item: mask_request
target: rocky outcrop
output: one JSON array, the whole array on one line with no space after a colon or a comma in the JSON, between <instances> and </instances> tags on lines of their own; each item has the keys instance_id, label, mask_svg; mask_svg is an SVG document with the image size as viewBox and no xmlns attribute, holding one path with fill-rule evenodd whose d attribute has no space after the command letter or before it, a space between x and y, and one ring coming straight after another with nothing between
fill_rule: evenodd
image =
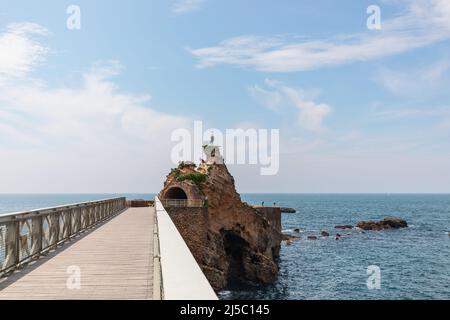
<instances>
[{"instance_id":1,"label":"rocky outcrop","mask_svg":"<svg viewBox=\"0 0 450 320\"><path fill-rule=\"evenodd\" d=\"M338 225L340 226L335 226L335 229L339 229L344 230L349 229L353 229L353 226L351 225Z\"/></svg>"},{"instance_id":2,"label":"rocky outcrop","mask_svg":"<svg viewBox=\"0 0 450 320\"><path fill-rule=\"evenodd\" d=\"M374 230L376 231L388 229L396 229L409 227L406 221L402 219L396 218L386 218L380 221L362 221L357 224L357 227L363 230Z\"/></svg>"},{"instance_id":3,"label":"rocky outcrop","mask_svg":"<svg viewBox=\"0 0 450 320\"><path fill-rule=\"evenodd\" d=\"M222 264L216 265L209 265L209 267L216 268L223 272L224 278L227 285L238 283L250 284L269 283L277 279L278 271L278 262L281 239L281 228L276 226L281 226L279 216L270 221L260 214L257 209L243 203L235 188L235 181L224 164L203 164L199 170L208 174L206 182L201 187L208 200L208 211L210 232L222 243L223 251L214 253L225 258Z\"/></svg>"},{"instance_id":4,"label":"rocky outcrop","mask_svg":"<svg viewBox=\"0 0 450 320\"><path fill-rule=\"evenodd\" d=\"M197 167L191 165L187 166L181 166L170 173L160 194L163 198L172 192L171 189L178 188L186 191L187 199L195 198L207 200L207 227L202 231L185 231L198 227L189 223L189 213L187 212L183 222L175 221L183 218L177 215L174 222L212 286L217 290L237 284L252 284L270 283L276 280L278 273L278 262L280 247L282 239L281 228L281 214L279 208L268 209L255 208L241 201L240 195L236 192L234 179L224 164L208 163L204 162ZM189 235L196 234L194 238Z\"/></svg>"},{"instance_id":5,"label":"rocky outcrop","mask_svg":"<svg viewBox=\"0 0 450 320\"><path fill-rule=\"evenodd\" d=\"M303 237L294 235L287 234L283 234L282 236L282 240L285 241L290 241L298 239L300 239Z\"/></svg>"}]
</instances>

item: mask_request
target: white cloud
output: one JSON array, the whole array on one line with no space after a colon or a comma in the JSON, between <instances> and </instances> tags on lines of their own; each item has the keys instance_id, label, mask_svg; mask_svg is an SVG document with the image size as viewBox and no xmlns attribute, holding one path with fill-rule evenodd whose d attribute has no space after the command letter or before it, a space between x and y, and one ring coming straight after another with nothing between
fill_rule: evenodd
<instances>
[{"instance_id":1,"label":"white cloud","mask_svg":"<svg viewBox=\"0 0 450 320\"><path fill-rule=\"evenodd\" d=\"M325 117L330 113L331 109L327 104L323 103L317 103L313 101L305 100L303 92L301 90L297 90L288 87L284 87L283 90L293 103L299 110L298 115L298 122L301 126L307 130L312 131L319 132L325 129L322 124Z\"/></svg>"},{"instance_id":2,"label":"white cloud","mask_svg":"<svg viewBox=\"0 0 450 320\"><path fill-rule=\"evenodd\" d=\"M383 21L382 31L376 31L338 36L328 39L298 41L296 38L281 37L262 37L247 35L229 39L222 42L216 46L190 50L192 54L200 60L198 67L204 68L220 64L228 64L243 67L253 68L260 71L271 72L289 72L310 70L359 61L365 61L405 52L430 45L450 38L450 3L446 0L401 0L407 7L406 13L390 20Z\"/></svg>"},{"instance_id":3,"label":"white cloud","mask_svg":"<svg viewBox=\"0 0 450 320\"><path fill-rule=\"evenodd\" d=\"M419 118L422 120L426 118L436 119L435 120L437 124L436 127L440 128L442 123L446 123L450 121L450 107L424 107L422 108L401 108L391 109L380 111L374 112L372 115L375 120L393 120L410 119Z\"/></svg>"},{"instance_id":4,"label":"white cloud","mask_svg":"<svg viewBox=\"0 0 450 320\"><path fill-rule=\"evenodd\" d=\"M441 91L447 91L450 84L449 69L450 71L450 62L446 59L428 66L416 68L411 67L406 70L395 70L384 68L379 71L375 80L389 91L400 96L411 97L433 95Z\"/></svg>"},{"instance_id":5,"label":"white cloud","mask_svg":"<svg viewBox=\"0 0 450 320\"><path fill-rule=\"evenodd\" d=\"M8 68L0 88L0 157L2 161L0 168L0 192L116 192L157 191L160 187L165 173L170 168L171 131L180 127L189 127L191 122L187 117L170 115L150 108L151 96L146 94L141 95L122 92L113 79L123 68L116 60L97 64L84 73L77 86L50 87L41 79L37 81L28 81L11 73ZM23 29L13 37L19 37L22 45L19 50L9 50L10 41L0 42L0 53L4 54L4 61L14 61L9 55L18 52L34 61L45 59L45 51L35 48L44 48L41 44L30 39L29 29ZM23 77L38 65L22 63L18 60L13 69L22 70ZM9 30L4 34L0 34L0 39L7 39L12 34Z\"/></svg>"},{"instance_id":6,"label":"white cloud","mask_svg":"<svg viewBox=\"0 0 450 320\"><path fill-rule=\"evenodd\" d=\"M200 9L207 1L208 0L176 0L172 7L172 12L175 14L180 15L192 12Z\"/></svg>"},{"instance_id":7,"label":"white cloud","mask_svg":"<svg viewBox=\"0 0 450 320\"><path fill-rule=\"evenodd\" d=\"M116 72L114 65L111 69L92 69L83 74L82 88L49 88L31 84L11 86L0 90L0 99L6 107L5 112L16 118L15 126L29 124L32 119L37 132L44 142L59 136L63 139L69 136L85 143L89 143L93 140L106 141L127 138L138 139L146 141L153 139L153 135L167 128L184 124L183 119L157 112L145 106L152 98L147 95L135 95L120 93L115 84L105 75ZM3 117L1 121L10 120L13 117Z\"/></svg>"},{"instance_id":8,"label":"white cloud","mask_svg":"<svg viewBox=\"0 0 450 320\"><path fill-rule=\"evenodd\" d=\"M236 178L237 191L253 193L257 192L264 193L290 193L294 192L309 193L361 193L370 192L379 193L410 192L414 193L427 192L448 192L450 185L450 155L447 142L438 137L431 146L428 140L424 151L424 143L423 132L401 135L389 133L382 135L362 135L353 131L343 136L334 132L327 136L320 136L320 139L303 137L290 138L282 137L280 148L280 172L275 176L263 177L259 175L257 169L250 166L233 166L229 169ZM291 177L302 177L295 180ZM253 179L246 179L249 175Z\"/></svg>"},{"instance_id":9,"label":"white cloud","mask_svg":"<svg viewBox=\"0 0 450 320\"><path fill-rule=\"evenodd\" d=\"M282 95L280 92L271 90L266 90L257 85L256 85L249 87L249 91L253 98L255 98L258 102L262 104L270 110L275 111L279 109L283 99Z\"/></svg>"},{"instance_id":10,"label":"white cloud","mask_svg":"<svg viewBox=\"0 0 450 320\"><path fill-rule=\"evenodd\" d=\"M48 34L48 31L43 27L39 25L31 23L18 23L9 25L6 29L6 31L0 34L0 82L6 78L20 78L25 76L35 68L38 64L43 62L48 51L46 47L40 43L35 38L38 36L44 36Z\"/></svg>"},{"instance_id":11,"label":"white cloud","mask_svg":"<svg viewBox=\"0 0 450 320\"><path fill-rule=\"evenodd\" d=\"M294 105L297 111L297 122L300 127L306 130L314 132L321 132L326 129L323 125L324 119L328 116L331 111L331 107L324 103L317 103L310 98L317 96L317 92L310 93L301 89L289 87L281 82L268 79L266 79L265 83L268 88L264 89L257 85L255 85L249 88L250 93L257 101L261 103L269 109L273 111L280 111L283 106L289 104Z\"/></svg>"}]
</instances>

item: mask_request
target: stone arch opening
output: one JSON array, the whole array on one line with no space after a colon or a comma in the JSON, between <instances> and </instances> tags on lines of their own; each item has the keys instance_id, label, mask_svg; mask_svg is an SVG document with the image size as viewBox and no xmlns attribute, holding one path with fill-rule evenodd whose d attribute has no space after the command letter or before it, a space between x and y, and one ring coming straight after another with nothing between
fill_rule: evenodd
<instances>
[{"instance_id":1,"label":"stone arch opening","mask_svg":"<svg viewBox=\"0 0 450 320\"><path fill-rule=\"evenodd\" d=\"M186 200L188 199L187 195L184 190L178 187L174 187L167 190L164 197L165 199L176 200Z\"/></svg>"}]
</instances>

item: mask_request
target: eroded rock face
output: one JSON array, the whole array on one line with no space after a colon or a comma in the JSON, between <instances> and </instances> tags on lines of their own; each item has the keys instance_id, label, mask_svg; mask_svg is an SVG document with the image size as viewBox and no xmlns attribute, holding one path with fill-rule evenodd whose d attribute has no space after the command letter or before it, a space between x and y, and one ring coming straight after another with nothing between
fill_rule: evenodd
<instances>
[{"instance_id":1,"label":"eroded rock face","mask_svg":"<svg viewBox=\"0 0 450 320\"><path fill-rule=\"evenodd\" d=\"M209 164L203 163L197 168L182 168L181 172L174 171L168 176L160 196L164 196L173 184L182 189L184 183L190 190L186 193L194 194L207 200L207 226L203 232L203 236L199 235L199 230L192 231L196 226L188 223L178 221L183 218L178 214L173 220L211 284L216 290L238 284L252 284L269 283L276 280L278 273L278 262L280 246L282 238L281 229L281 214L279 208L261 210L253 207L241 201L240 195L236 192L234 179L224 164ZM200 183L189 181L178 182L176 177L177 175L195 172L206 175L206 179ZM195 238L189 235L196 233ZM170 207L168 211L172 217ZM185 219L189 219L188 212ZM206 239L201 241L197 239Z\"/></svg>"},{"instance_id":2,"label":"eroded rock face","mask_svg":"<svg viewBox=\"0 0 450 320\"><path fill-rule=\"evenodd\" d=\"M375 230L396 229L409 227L406 221L402 219L396 218L386 218L380 221L362 221L357 224L357 227L363 230Z\"/></svg>"},{"instance_id":3,"label":"eroded rock face","mask_svg":"<svg viewBox=\"0 0 450 320\"><path fill-rule=\"evenodd\" d=\"M235 189L235 181L224 164L202 165L200 171L208 173L208 178L201 188L208 200L208 211L210 231L221 243L225 252L226 264L208 267L216 268L222 271L227 285L239 282L247 284L264 283L270 283L276 279L278 272L277 259L278 261L281 239L281 228L275 229L274 225L280 225L280 215L271 222L264 217L254 208L242 202L240 196ZM218 253L223 256L223 251Z\"/></svg>"}]
</instances>

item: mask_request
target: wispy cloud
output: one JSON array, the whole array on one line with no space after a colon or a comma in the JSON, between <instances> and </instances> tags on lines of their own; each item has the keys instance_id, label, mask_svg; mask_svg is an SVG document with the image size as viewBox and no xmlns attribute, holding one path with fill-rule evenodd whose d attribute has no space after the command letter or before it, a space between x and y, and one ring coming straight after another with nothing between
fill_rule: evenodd
<instances>
[{"instance_id":1,"label":"wispy cloud","mask_svg":"<svg viewBox=\"0 0 450 320\"><path fill-rule=\"evenodd\" d=\"M419 120L422 125L429 122L433 125L427 127L427 132L431 132L435 131L441 134L443 130L447 135L450 128L450 107L446 106L434 107L425 106L427 107L415 108L396 108L379 111L372 113L372 118L377 121L399 121L406 120L410 122Z\"/></svg>"},{"instance_id":2,"label":"wispy cloud","mask_svg":"<svg viewBox=\"0 0 450 320\"><path fill-rule=\"evenodd\" d=\"M204 6L207 1L208 0L176 0L174 4L173 2L172 8L172 12L175 14L180 15L192 12L198 10Z\"/></svg>"},{"instance_id":3,"label":"wispy cloud","mask_svg":"<svg viewBox=\"0 0 450 320\"><path fill-rule=\"evenodd\" d=\"M379 71L376 77L376 81L392 93L402 96L409 97L415 97L419 95L422 97L435 94L442 91L448 92L448 88L450 85L450 63L448 59L443 60L423 67L411 67L405 70L396 70L384 68Z\"/></svg>"},{"instance_id":4,"label":"wispy cloud","mask_svg":"<svg viewBox=\"0 0 450 320\"><path fill-rule=\"evenodd\" d=\"M296 108L297 114L297 124L303 129L314 132L321 132L325 130L323 123L324 119L328 116L331 111L331 107L324 103L317 103L311 99L311 95L302 89L290 87L281 82L268 79L266 79L265 84L267 88L263 88L257 85L250 87L249 91L254 98L272 111L278 111L285 105L291 104Z\"/></svg>"},{"instance_id":5,"label":"wispy cloud","mask_svg":"<svg viewBox=\"0 0 450 320\"><path fill-rule=\"evenodd\" d=\"M283 100L283 96L281 92L271 89L265 89L258 85L254 85L249 87L249 91L252 97L268 109L274 111L278 111L281 105Z\"/></svg>"},{"instance_id":6,"label":"wispy cloud","mask_svg":"<svg viewBox=\"0 0 450 320\"><path fill-rule=\"evenodd\" d=\"M259 71L272 72L289 72L309 70L359 61L364 61L402 53L415 49L427 46L450 38L450 2L446 0L399 0L408 7L404 14L383 22L383 30L337 36L327 39L310 40L300 41L296 38L292 38L284 36L270 37L263 37L251 35L246 35L222 41L217 46L194 49L189 51L199 59L198 67L203 68L221 64L227 64L255 69Z\"/></svg>"},{"instance_id":7,"label":"wispy cloud","mask_svg":"<svg viewBox=\"0 0 450 320\"><path fill-rule=\"evenodd\" d=\"M436 107L432 108L412 108L394 109L379 111L372 114L375 119L386 120L392 120L412 118L435 117L441 119L444 117L450 118L450 107Z\"/></svg>"},{"instance_id":8,"label":"wispy cloud","mask_svg":"<svg viewBox=\"0 0 450 320\"><path fill-rule=\"evenodd\" d=\"M25 76L33 70L38 65L44 61L48 50L48 48L36 40L36 37L49 35L47 29L39 25L32 23L15 23L7 26L6 30L2 33L0 33L0 80L7 78L20 78Z\"/></svg>"},{"instance_id":9,"label":"wispy cloud","mask_svg":"<svg viewBox=\"0 0 450 320\"><path fill-rule=\"evenodd\" d=\"M30 33L29 24L22 24L22 28L9 28L0 38L14 41L0 41L0 52L3 56L3 61L13 61L13 67L2 66L3 83L0 87L0 158L2 158L0 192L119 192L124 190L139 191L158 188L160 177L170 160L170 133L178 127L189 127L190 119L157 111L151 108L151 96L147 94L134 94L123 92L113 79L125 68L117 61L107 61L96 63L83 73L76 86L51 87L42 79L31 81L16 77L18 71L24 76L39 64L25 62L10 55L17 53L34 61L44 61L46 57L44 45L31 39L35 32ZM11 49L11 44L18 44L15 50ZM35 24L31 30L39 30Z\"/></svg>"}]
</instances>

